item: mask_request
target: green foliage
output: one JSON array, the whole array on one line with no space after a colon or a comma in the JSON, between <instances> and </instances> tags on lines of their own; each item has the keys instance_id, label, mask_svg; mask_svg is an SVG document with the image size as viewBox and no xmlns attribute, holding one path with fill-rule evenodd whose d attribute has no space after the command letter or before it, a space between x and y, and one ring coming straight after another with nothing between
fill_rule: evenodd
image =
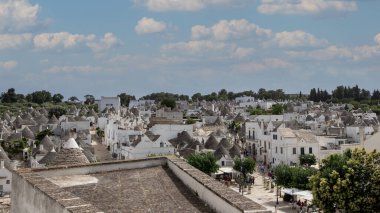
<instances>
[{"instance_id":1,"label":"green foliage","mask_svg":"<svg viewBox=\"0 0 380 213\"><path fill-rule=\"evenodd\" d=\"M282 115L284 111L284 105L280 104L276 104L272 105L272 114L277 115Z\"/></svg>"},{"instance_id":2,"label":"green foliage","mask_svg":"<svg viewBox=\"0 0 380 213\"><path fill-rule=\"evenodd\" d=\"M212 153L202 153L200 154L194 154L189 157L187 161L188 161L189 164L195 167L201 171L209 175L218 171L219 167L216 162L218 162Z\"/></svg>"},{"instance_id":3,"label":"green foliage","mask_svg":"<svg viewBox=\"0 0 380 213\"><path fill-rule=\"evenodd\" d=\"M380 153L375 151L368 153L364 150L355 149L351 152L347 152L342 155L340 154L335 154L330 156L322 161L322 166L319 172L311 177L311 182L314 201L324 212L335 212L335 207L344 211L345 212L377 212L380 208Z\"/></svg>"},{"instance_id":4,"label":"green foliage","mask_svg":"<svg viewBox=\"0 0 380 213\"><path fill-rule=\"evenodd\" d=\"M129 102L132 100L136 100L135 96L132 96L125 93L122 93L117 96L120 98L120 102L122 106L129 106Z\"/></svg>"},{"instance_id":5,"label":"green foliage","mask_svg":"<svg viewBox=\"0 0 380 213\"><path fill-rule=\"evenodd\" d=\"M256 162L251 158L243 158L243 160L242 160L239 158L235 158L234 160L234 164L233 169L241 172L241 169L243 169L242 172L245 177L247 173L253 173L255 170Z\"/></svg>"},{"instance_id":6,"label":"green foliage","mask_svg":"<svg viewBox=\"0 0 380 213\"><path fill-rule=\"evenodd\" d=\"M64 98L64 96L62 94L58 93L56 94L54 94L52 98L52 101L55 103L61 103Z\"/></svg>"},{"instance_id":7,"label":"green foliage","mask_svg":"<svg viewBox=\"0 0 380 213\"><path fill-rule=\"evenodd\" d=\"M1 98L1 102L4 103L14 103L18 101L18 97L16 93L14 88L11 88L6 91L8 92L2 93Z\"/></svg>"},{"instance_id":8,"label":"green foliage","mask_svg":"<svg viewBox=\"0 0 380 213\"><path fill-rule=\"evenodd\" d=\"M46 135L50 136L54 134L53 133L50 129L45 129L47 130L44 130L38 133L35 137L36 140L41 141Z\"/></svg>"},{"instance_id":9,"label":"green foliage","mask_svg":"<svg viewBox=\"0 0 380 213\"><path fill-rule=\"evenodd\" d=\"M16 155L23 151L23 149L28 147L27 140L26 138L21 138L23 139L13 141L9 143L3 142L1 144L5 151L11 155Z\"/></svg>"},{"instance_id":10,"label":"green foliage","mask_svg":"<svg viewBox=\"0 0 380 213\"><path fill-rule=\"evenodd\" d=\"M297 166L290 166L281 164L273 168L273 174L275 178L278 185L283 186L289 188L296 188L305 190L310 189L309 180L310 177L316 173L316 169L307 167Z\"/></svg>"},{"instance_id":11,"label":"green foliage","mask_svg":"<svg viewBox=\"0 0 380 213\"><path fill-rule=\"evenodd\" d=\"M174 109L176 107L176 103L175 99L170 98L166 98L161 101L161 106L170 107L172 109Z\"/></svg>"},{"instance_id":12,"label":"green foliage","mask_svg":"<svg viewBox=\"0 0 380 213\"><path fill-rule=\"evenodd\" d=\"M66 114L67 111L66 108L65 108L61 106L56 106L50 109L49 110L49 117L53 117L51 116L56 115L54 116L58 118L62 115Z\"/></svg>"},{"instance_id":13,"label":"green foliage","mask_svg":"<svg viewBox=\"0 0 380 213\"><path fill-rule=\"evenodd\" d=\"M160 92L158 93L153 93L142 97L141 99L146 100L155 100L156 102L160 102L164 100L165 99L184 100L189 101L189 96L185 95L174 94L170 93Z\"/></svg>"},{"instance_id":14,"label":"green foliage","mask_svg":"<svg viewBox=\"0 0 380 213\"><path fill-rule=\"evenodd\" d=\"M96 133L98 137L103 138L105 135L104 130L101 130L98 126L96 129Z\"/></svg>"},{"instance_id":15,"label":"green foliage","mask_svg":"<svg viewBox=\"0 0 380 213\"><path fill-rule=\"evenodd\" d=\"M79 101L79 100L76 96L72 96L68 98L68 101L75 102Z\"/></svg>"},{"instance_id":16,"label":"green foliage","mask_svg":"<svg viewBox=\"0 0 380 213\"><path fill-rule=\"evenodd\" d=\"M52 101L52 98L51 93L45 90L41 90L43 91L36 91L25 96L27 101L39 104L43 104L43 103Z\"/></svg>"},{"instance_id":17,"label":"green foliage","mask_svg":"<svg viewBox=\"0 0 380 213\"><path fill-rule=\"evenodd\" d=\"M313 154L303 154L305 155L300 155L299 157L300 165L305 165L309 166L317 164L316 163L316 156Z\"/></svg>"},{"instance_id":18,"label":"green foliage","mask_svg":"<svg viewBox=\"0 0 380 213\"><path fill-rule=\"evenodd\" d=\"M195 120L191 118L187 118L186 123L186 124L190 125L188 124L194 124L197 122Z\"/></svg>"},{"instance_id":19,"label":"green foliage","mask_svg":"<svg viewBox=\"0 0 380 213\"><path fill-rule=\"evenodd\" d=\"M90 94L84 96L85 99L84 104L89 105L96 103L95 102L95 97L92 95L88 95Z\"/></svg>"}]
</instances>

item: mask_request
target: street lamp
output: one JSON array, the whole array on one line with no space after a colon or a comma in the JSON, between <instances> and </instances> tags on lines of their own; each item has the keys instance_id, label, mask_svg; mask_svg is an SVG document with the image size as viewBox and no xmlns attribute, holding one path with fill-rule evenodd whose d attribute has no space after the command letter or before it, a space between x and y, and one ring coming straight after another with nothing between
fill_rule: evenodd
<instances>
[{"instance_id":1,"label":"street lamp","mask_svg":"<svg viewBox=\"0 0 380 213\"><path fill-rule=\"evenodd\" d=\"M277 181L276 177L274 177L274 181L276 185L276 203L277 207L279 205L278 196L279 198L279 193Z\"/></svg>"}]
</instances>

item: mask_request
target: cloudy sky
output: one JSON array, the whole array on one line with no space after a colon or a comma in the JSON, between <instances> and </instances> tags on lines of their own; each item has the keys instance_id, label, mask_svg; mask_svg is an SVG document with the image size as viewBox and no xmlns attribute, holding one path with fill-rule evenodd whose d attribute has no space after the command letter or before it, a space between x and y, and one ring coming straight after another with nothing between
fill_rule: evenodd
<instances>
[{"instance_id":1,"label":"cloudy sky","mask_svg":"<svg viewBox=\"0 0 380 213\"><path fill-rule=\"evenodd\" d=\"M315 87L331 90L338 85L357 85L372 90L379 89L380 69L380 1L376 0L206 0L67 0L63 1L41 0L0 0L0 92L12 87L16 88L16 92L25 93L45 89L54 93L61 92L66 98L73 95L83 99L84 94L92 94L97 97L114 95L124 92L138 96L160 91L186 94L190 95L196 92L209 93L223 88L234 91L283 88L287 93L308 92Z\"/></svg>"}]
</instances>

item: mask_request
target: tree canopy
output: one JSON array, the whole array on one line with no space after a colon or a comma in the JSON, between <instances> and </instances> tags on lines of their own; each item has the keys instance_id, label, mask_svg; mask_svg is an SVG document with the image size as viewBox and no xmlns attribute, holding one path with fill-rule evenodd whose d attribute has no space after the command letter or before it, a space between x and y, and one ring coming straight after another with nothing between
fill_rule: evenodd
<instances>
[{"instance_id":1,"label":"tree canopy","mask_svg":"<svg viewBox=\"0 0 380 213\"><path fill-rule=\"evenodd\" d=\"M294 188L303 189L305 190L310 189L309 180L310 177L316 173L316 169L308 167L296 166L290 166L282 164L281 164L273 168L273 174L278 185L289 188Z\"/></svg>"},{"instance_id":2,"label":"tree canopy","mask_svg":"<svg viewBox=\"0 0 380 213\"><path fill-rule=\"evenodd\" d=\"M256 162L251 158L245 158L241 159L236 157L234 160L234 164L233 168L234 170L242 172L244 177L249 173L253 173L255 170Z\"/></svg>"},{"instance_id":3,"label":"tree canopy","mask_svg":"<svg viewBox=\"0 0 380 213\"><path fill-rule=\"evenodd\" d=\"M172 109L174 109L176 107L176 103L175 99L170 98L166 98L161 101L161 106L170 107Z\"/></svg>"},{"instance_id":4,"label":"tree canopy","mask_svg":"<svg viewBox=\"0 0 380 213\"><path fill-rule=\"evenodd\" d=\"M128 95L127 93L122 93L117 96L120 98L120 102L122 106L129 106L129 102L132 100L136 100L135 96Z\"/></svg>"},{"instance_id":5,"label":"tree canopy","mask_svg":"<svg viewBox=\"0 0 380 213\"><path fill-rule=\"evenodd\" d=\"M218 162L212 153L202 153L200 154L194 154L189 157L187 161L188 161L189 164L195 167L205 173L209 175L218 171L219 167L216 162Z\"/></svg>"},{"instance_id":6,"label":"tree canopy","mask_svg":"<svg viewBox=\"0 0 380 213\"><path fill-rule=\"evenodd\" d=\"M313 154L304 154L299 156L300 165L305 165L309 166L317 164L316 163L316 156Z\"/></svg>"},{"instance_id":7,"label":"tree canopy","mask_svg":"<svg viewBox=\"0 0 380 213\"><path fill-rule=\"evenodd\" d=\"M322 161L322 165L319 171L311 179L311 185L315 203L325 212L335 212L337 208L346 212L377 212L380 208L380 153L375 151L368 153L363 149L356 149L351 152L347 152L343 154L335 154L330 156Z\"/></svg>"}]
</instances>

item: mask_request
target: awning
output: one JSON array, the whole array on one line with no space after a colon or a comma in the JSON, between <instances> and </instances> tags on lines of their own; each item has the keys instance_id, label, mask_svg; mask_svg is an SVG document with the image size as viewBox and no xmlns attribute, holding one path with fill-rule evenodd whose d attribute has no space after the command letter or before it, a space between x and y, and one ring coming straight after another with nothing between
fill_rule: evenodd
<instances>
[{"instance_id":1,"label":"awning","mask_svg":"<svg viewBox=\"0 0 380 213\"><path fill-rule=\"evenodd\" d=\"M297 195L294 193L301 191L299 189L295 188L284 188L280 191L282 192L290 195Z\"/></svg>"},{"instance_id":2,"label":"awning","mask_svg":"<svg viewBox=\"0 0 380 213\"><path fill-rule=\"evenodd\" d=\"M313 197L312 192L308 190L303 190L305 191L299 191L294 193L294 194L299 196L306 200L311 201L313 200Z\"/></svg>"}]
</instances>

